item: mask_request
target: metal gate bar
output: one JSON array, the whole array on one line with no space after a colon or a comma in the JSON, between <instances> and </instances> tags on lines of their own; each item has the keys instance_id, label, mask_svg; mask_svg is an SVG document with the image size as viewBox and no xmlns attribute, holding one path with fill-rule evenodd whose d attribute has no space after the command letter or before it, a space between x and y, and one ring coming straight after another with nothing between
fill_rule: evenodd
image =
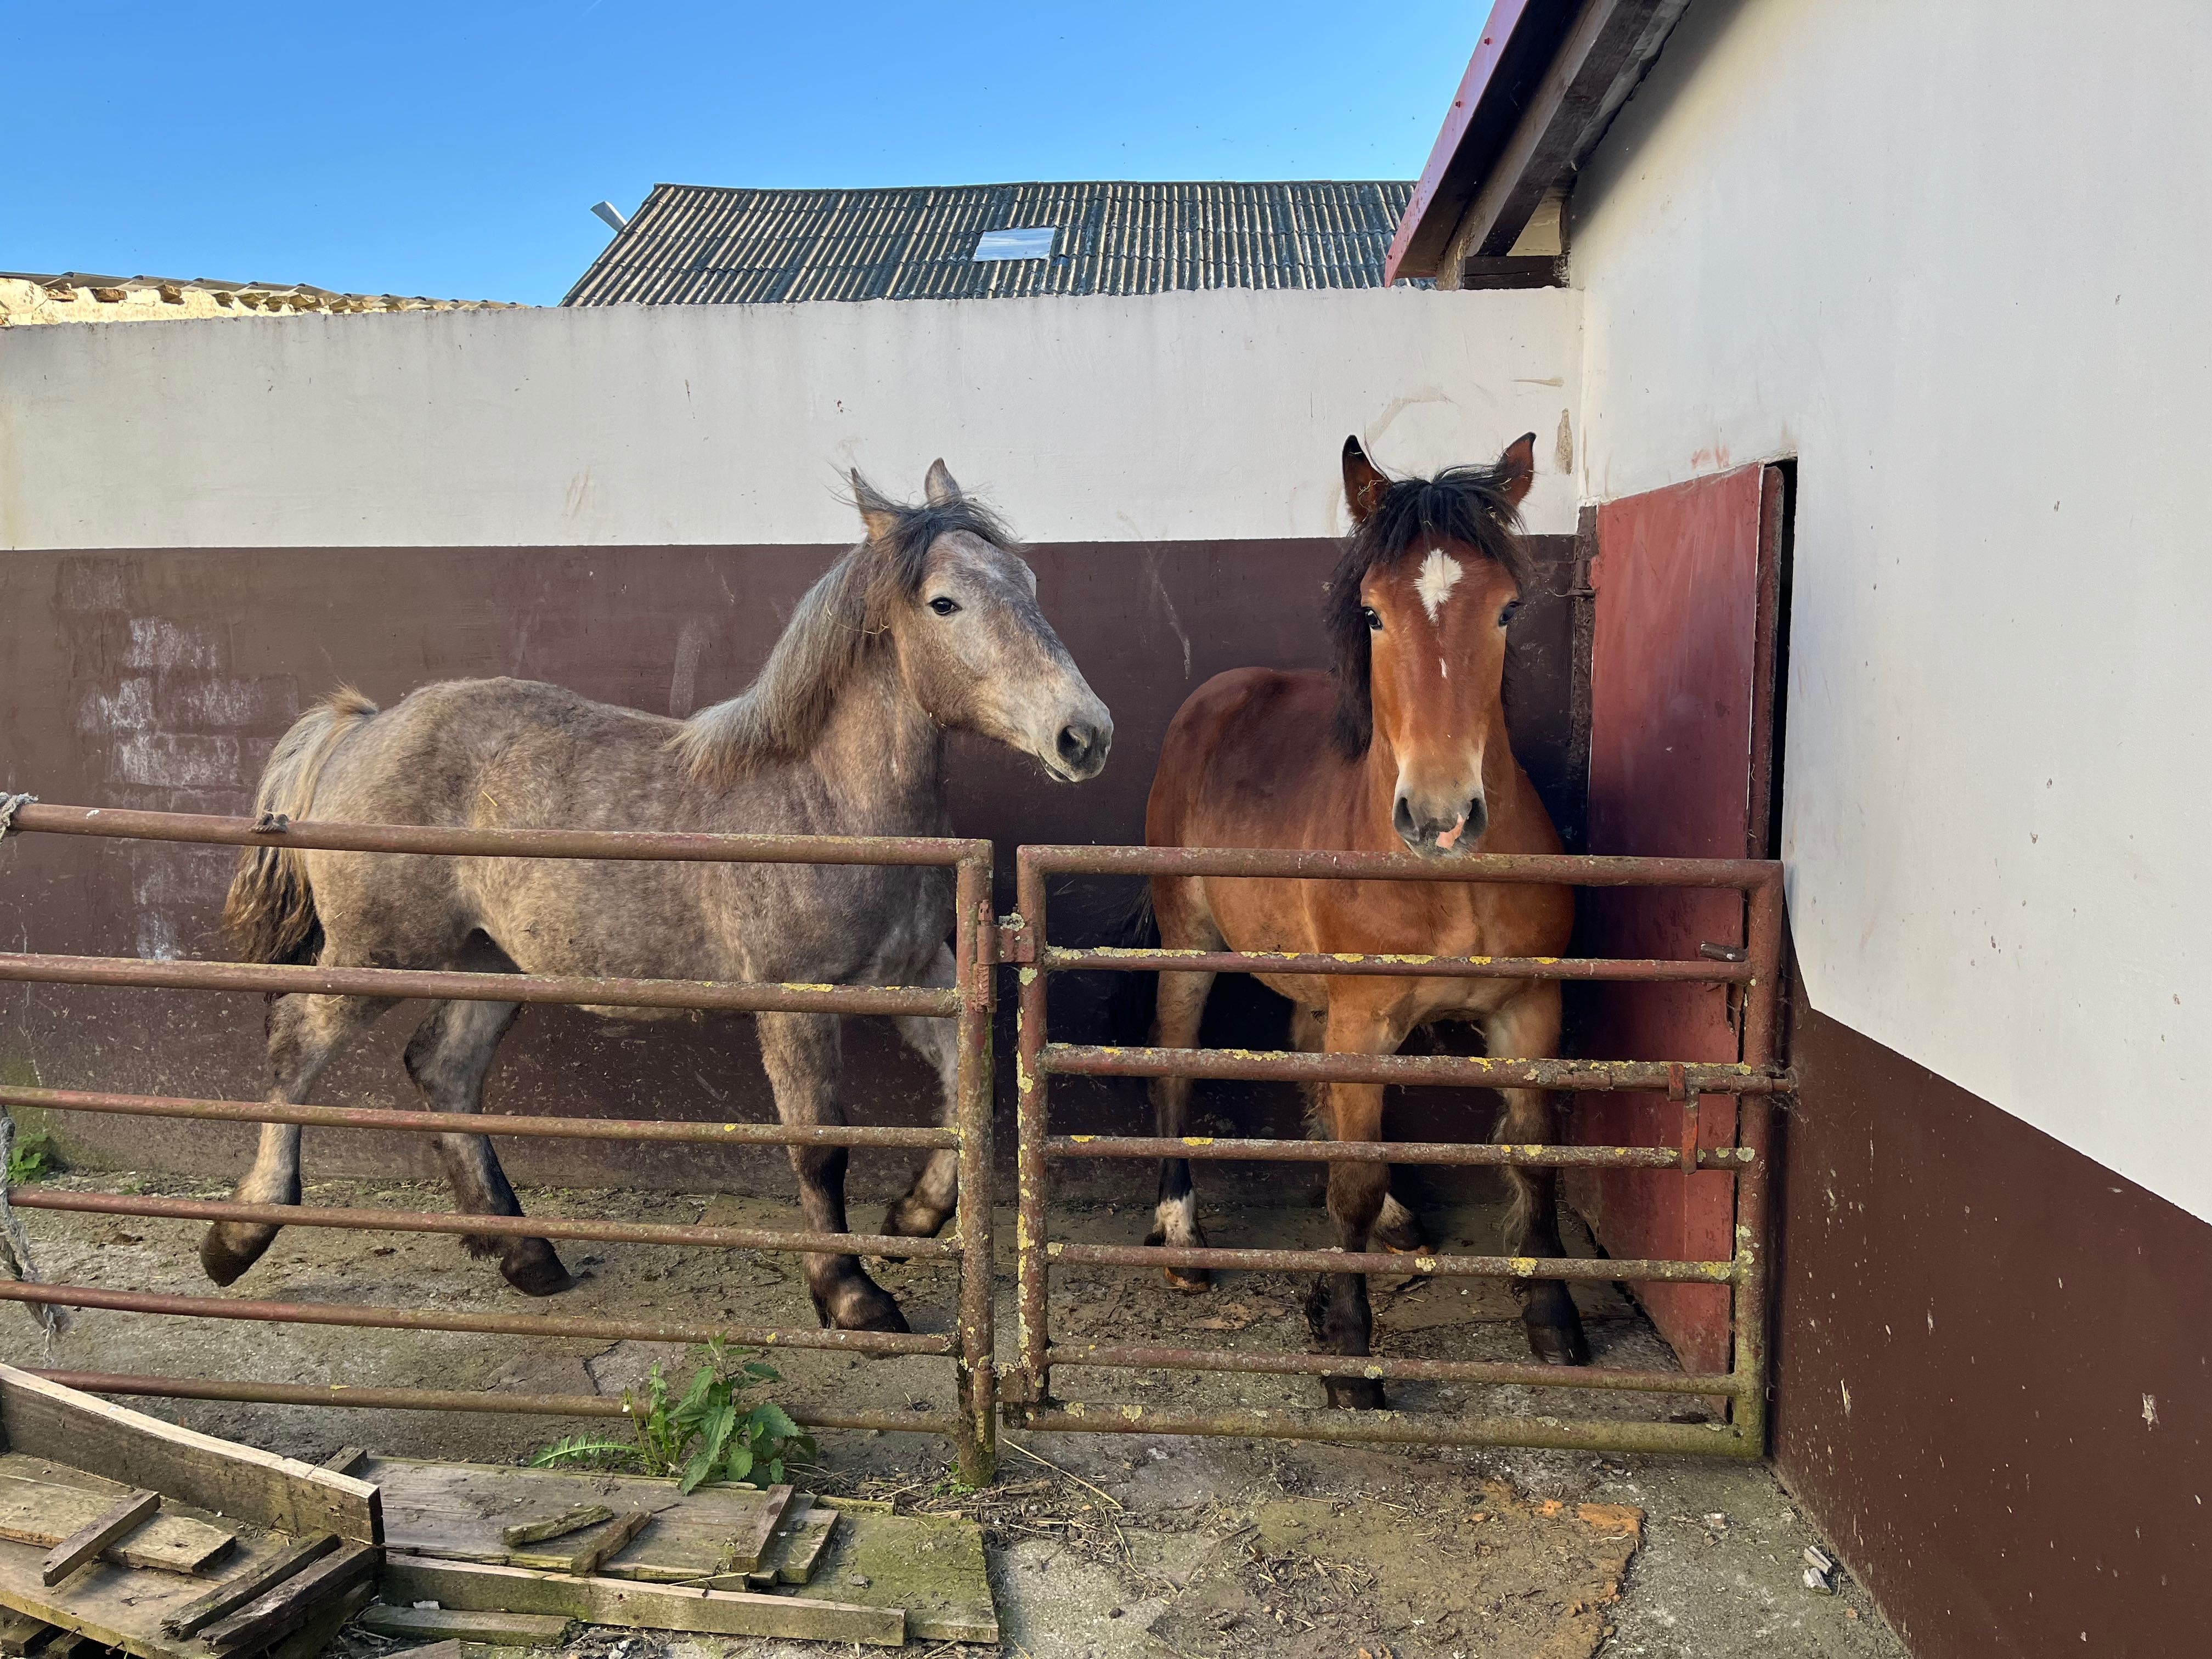
<instances>
[{"instance_id":1,"label":"metal gate bar","mask_svg":"<svg viewBox=\"0 0 2212 1659\"><path fill-rule=\"evenodd\" d=\"M802 1425L919 1431L951 1437L963 1479L979 1485L993 1478L996 1448L991 1284L991 1088L990 843L974 840L518 830L307 823L24 804L14 813L12 830L195 843L424 855L936 866L956 872L955 987L857 987L485 974L0 953L0 980L26 982L739 1011L921 1015L957 1020L957 1096L952 1128L689 1123L404 1112L22 1088L0 1088L0 1104L238 1122L284 1122L434 1134L455 1133L723 1146L765 1144L957 1148L961 1170L953 1238L923 1240L864 1234L250 1204L14 1189L17 1207L175 1218L244 1220L358 1230L567 1238L803 1252L960 1259L959 1311L954 1334L920 1334L382 1309L0 1282L0 1299L189 1316L350 1326L698 1343L717 1336L741 1345L952 1357L958 1389L956 1413L793 1413ZM623 1415L622 1402L574 1396L473 1395L446 1390L325 1389L225 1379L52 1372L94 1391L182 1398L573 1415Z\"/></svg>"},{"instance_id":2,"label":"metal gate bar","mask_svg":"<svg viewBox=\"0 0 2212 1659\"><path fill-rule=\"evenodd\" d=\"M1771 1097L1791 1087L1775 1058L1783 919L1779 864L1765 861L1486 854L1442 864L1398 854L1189 848L1025 847L1017 852L1018 915L1001 926L1001 951L1019 963L1018 1195L1018 1368L1000 1384L1008 1425L1035 1430L1219 1435L1374 1443L1534 1446L1758 1457L1765 1451L1766 1221ZM1722 1170L1736 1181L1735 1250L1727 1261L1601 1260L1079 1244L1050 1238L1048 1168L1054 1158L1162 1158L1342 1161L1547 1168L1611 1167ZM1732 1288L1733 1367L1723 1375L1487 1362L1376 1358L1051 1341L1049 1274L1054 1263L1123 1267L1184 1266L1267 1271L1402 1272L1511 1279L1716 1283ZM1715 983L1741 988L1741 1063L1510 1060L1105 1047L1053 1043L1046 1032L1048 979L1053 972L1189 970ZM1050 874L1163 874L1332 879L1518 882L1739 890L1746 896L1746 949L1698 961L1071 949L1048 942L1045 879ZM1217 1137L1051 1135L1048 1088L1053 1074L1665 1091L1685 1105L1686 1132L1680 1148L1436 1143L1341 1143ZM1054 1400L1049 1382L1054 1366L1398 1378L1728 1398L1734 1420L1710 1425L1416 1413L1243 1407L1206 1413L1163 1413L1145 1406ZM1736 1145L1701 1150L1693 1133L1698 1098L1705 1094L1735 1097L1740 1109Z\"/></svg>"}]
</instances>

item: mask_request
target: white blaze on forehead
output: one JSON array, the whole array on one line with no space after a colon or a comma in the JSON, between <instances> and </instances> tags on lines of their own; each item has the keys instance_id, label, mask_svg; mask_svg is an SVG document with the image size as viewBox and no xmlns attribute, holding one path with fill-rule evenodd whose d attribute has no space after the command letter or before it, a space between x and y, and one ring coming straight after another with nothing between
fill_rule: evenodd
<instances>
[{"instance_id":1,"label":"white blaze on forehead","mask_svg":"<svg viewBox=\"0 0 2212 1659\"><path fill-rule=\"evenodd\" d=\"M1462 564L1437 548L1430 550L1421 567L1414 586L1432 623L1437 620L1441 608L1463 574Z\"/></svg>"}]
</instances>

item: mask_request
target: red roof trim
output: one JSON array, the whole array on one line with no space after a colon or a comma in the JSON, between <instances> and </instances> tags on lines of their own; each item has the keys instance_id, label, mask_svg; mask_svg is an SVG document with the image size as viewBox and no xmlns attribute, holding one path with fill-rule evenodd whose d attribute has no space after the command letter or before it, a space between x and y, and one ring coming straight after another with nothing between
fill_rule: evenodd
<instances>
[{"instance_id":1,"label":"red roof trim","mask_svg":"<svg viewBox=\"0 0 2212 1659\"><path fill-rule=\"evenodd\" d=\"M1386 259L1385 280L1395 283L1413 238L1418 234L1468 125L1526 10L1530 0L1495 0L1459 88L1399 226Z\"/></svg>"}]
</instances>

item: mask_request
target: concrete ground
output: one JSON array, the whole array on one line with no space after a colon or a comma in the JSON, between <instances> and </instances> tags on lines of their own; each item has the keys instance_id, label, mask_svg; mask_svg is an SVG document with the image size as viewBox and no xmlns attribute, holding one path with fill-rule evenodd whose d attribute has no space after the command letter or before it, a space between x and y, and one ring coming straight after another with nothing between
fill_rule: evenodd
<instances>
[{"instance_id":1,"label":"concrete ground","mask_svg":"<svg viewBox=\"0 0 2212 1659\"><path fill-rule=\"evenodd\" d=\"M1765 1468L1713 1461L1516 1450L1372 1449L1145 1436L1007 1435L999 1492L961 1492L944 1445L921 1435L824 1433L816 1488L975 1517L985 1528L1009 1659L1198 1658L1267 1653L1474 1659L1478 1656L1805 1656L1809 1659L1893 1659L1905 1653L1863 1594L1839 1572L1832 1595L1806 1589L1802 1551L1823 1543ZM618 1395L658 1363L688 1378L684 1350L630 1343L386 1331L83 1312L50 1346L23 1312L0 1310L0 1360L60 1368L330 1383ZM586 1244L566 1252L584 1282L551 1303L526 1302L450 1238L292 1228L235 1289L241 1296L311 1302L799 1324L811 1318L795 1257ZM1210 1296L1183 1297L1146 1271L1072 1269L1054 1275L1055 1333L1119 1341L1302 1349L1302 1285L1282 1275L1224 1274ZM517 1462L563 1434L610 1428L608 1421L153 1401L155 1411L207 1431L312 1459L352 1443L394 1455ZM22 1210L43 1279L202 1295L195 1224ZM1526 1354L1511 1301L1498 1285L1437 1281L1377 1291L1378 1352L1410 1356L1517 1358ZM785 1352L780 1398L793 1407L945 1407L953 1396L948 1362ZM1320 1403L1311 1379L1073 1371L1054 1376L1063 1395L1173 1407ZM782 1200L551 1190L524 1194L532 1212L672 1221L794 1225ZM1668 1414L1699 1403L1675 1396L1620 1399L1558 1390L1400 1384L1392 1403L1517 1414ZM1630 1302L1599 1285L1583 1298L1599 1364L1670 1366L1672 1358ZM951 1263L889 1263L878 1271L919 1330L949 1328L956 1290ZM598 1634L576 1650L628 1658L722 1653L743 1659L820 1653L817 1646ZM1215 1243L1318 1244L1322 1217L1301 1208L1208 1218ZM442 1209L442 1191L398 1183L335 1183L310 1188L308 1204ZM1149 1218L1143 1208L1099 1204L1066 1210L1062 1237L1134 1242ZM1425 1218L1441 1246L1494 1249L1496 1212L1474 1206ZM220 1190L185 1178L53 1176L57 1187L212 1197ZM1583 1548L1601 1524L1627 1562L1545 1564L1545 1551ZM1001 1355L1012 1335L1010 1217L1000 1225ZM1627 1531L1595 1504L1642 1510L1640 1543ZM1601 1579L1570 1594L1573 1571Z\"/></svg>"}]
</instances>

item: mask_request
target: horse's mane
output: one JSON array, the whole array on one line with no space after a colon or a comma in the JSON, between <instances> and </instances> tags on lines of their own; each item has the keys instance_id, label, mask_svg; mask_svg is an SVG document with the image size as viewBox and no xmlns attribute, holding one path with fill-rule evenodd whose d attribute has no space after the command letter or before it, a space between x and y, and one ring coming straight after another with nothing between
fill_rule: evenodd
<instances>
[{"instance_id":1,"label":"horse's mane","mask_svg":"<svg viewBox=\"0 0 2212 1659\"><path fill-rule=\"evenodd\" d=\"M874 526L887 519L890 525L845 555L807 591L755 680L735 697L698 711L683 723L672 742L694 777L718 785L736 782L763 765L804 755L817 738L839 692L864 659L886 635L892 607L913 598L921 584L930 549L941 535L965 531L1002 550L1013 546L1008 531L988 509L963 496L917 506L892 502L855 476L854 502Z\"/></svg>"},{"instance_id":2,"label":"horse's mane","mask_svg":"<svg viewBox=\"0 0 2212 1659\"><path fill-rule=\"evenodd\" d=\"M1347 759L1364 756L1371 740L1370 635L1361 612L1360 586L1369 574L1392 567L1416 546L1438 538L1462 542L1504 568L1524 591L1529 585L1529 564L1519 536L1519 516L1505 489L1515 475L1502 467L1457 466L1428 477L1392 481L1368 517L1350 536L1325 592L1324 621L1331 645L1338 694L1331 737Z\"/></svg>"}]
</instances>

